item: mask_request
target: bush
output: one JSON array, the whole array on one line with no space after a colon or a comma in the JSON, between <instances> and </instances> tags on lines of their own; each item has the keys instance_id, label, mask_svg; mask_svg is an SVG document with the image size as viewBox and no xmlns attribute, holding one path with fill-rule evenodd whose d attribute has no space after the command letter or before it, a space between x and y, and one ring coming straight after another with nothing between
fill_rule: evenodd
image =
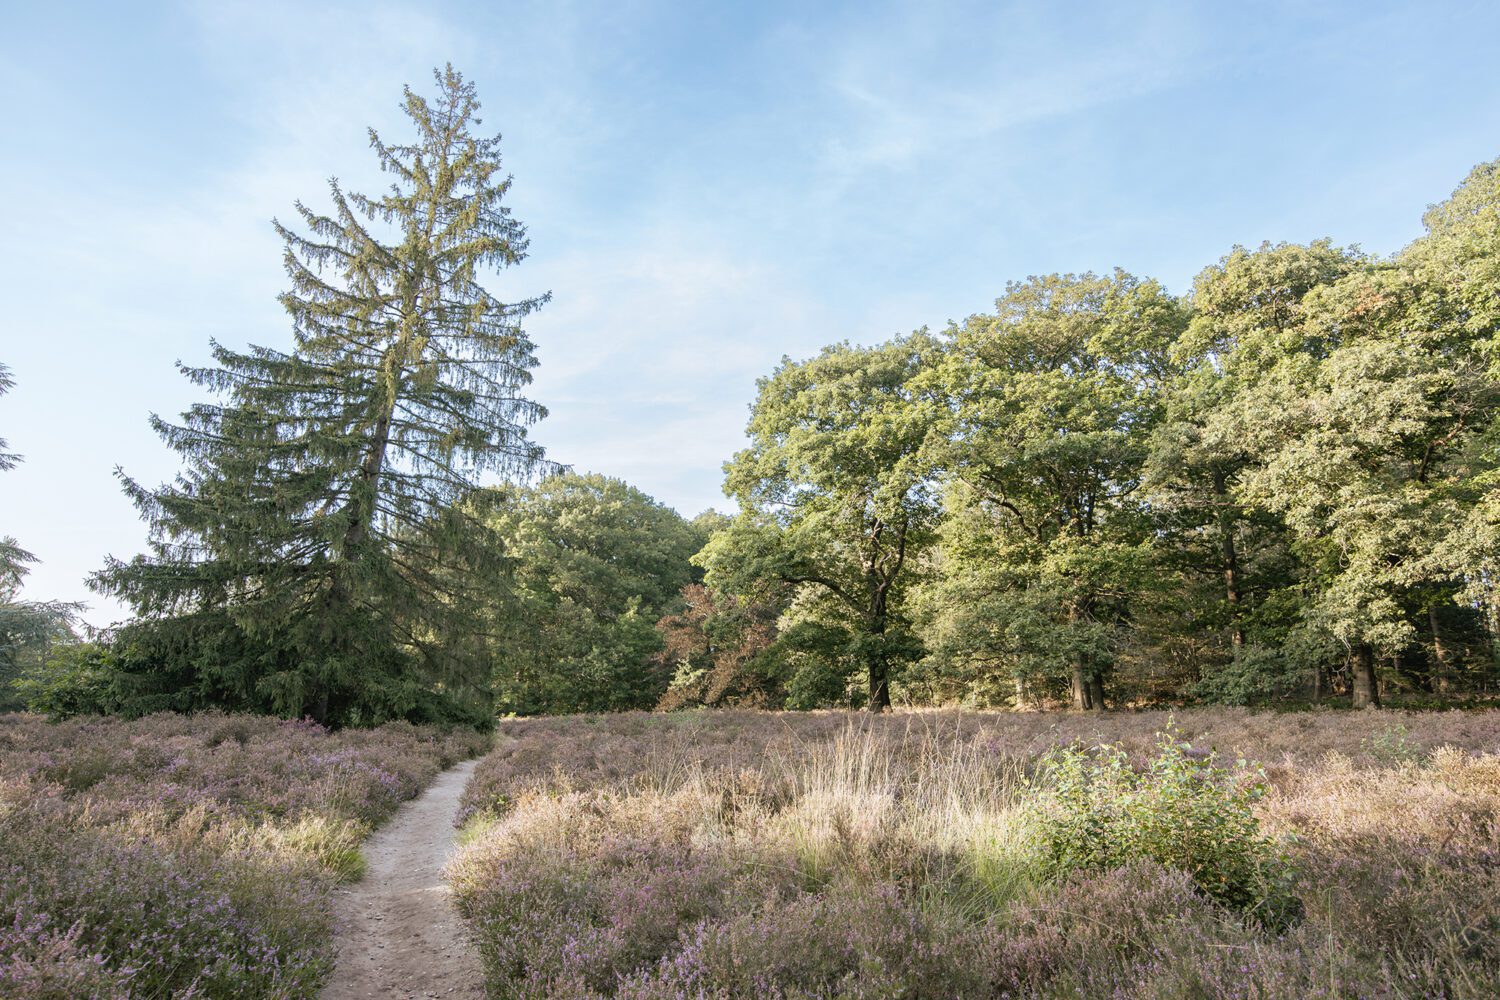
<instances>
[{"instance_id":1,"label":"bush","mask_svg":"<svg viewBox=\"0 0 1500 1000\"><path fill-rule=\"evenodd\" d=\"M1421 764L1427 755L1421 744L1412 738L1404 725L1398 723L1386 727L1379 732L1363 740L1361 746L1377 763L1388 766L1412 765Z\"/></svg>"},{"instance_id":2,"label":"bush","mask_svg":"<svg viewBox=\"0 0 1500 1000\"><path fill-rule=\"evenodd\" d=\"M1289 654L1285 649L1251 645L1244 648L1236 659L1206 670L1203 676L1191 690L1192 695L1206 701L1239 706L1277 702L1305 691L1311 671L1304 658Z\"/></svg>"},{"instance_id":3,"label":"bush","mask_svg":"<svg viewBox=\"0 0 1500 1000\"><path fill-rule=\"evenodd\" d=\"M1052 751L1041 760L1044 811L1040 835L1043 870L1059 880L1072 873L1104 871L1148 860L1189 874L1201 892L1225 906L1245 912L1270 927L1286 927L1298 917L1290 867L1275 842L1262 834L1252 806L1265 794L1263 774L1246 770L1242 761L1237 772L1218 767L1216 755L1176 740L1171 730L1158 735L1156 754L1143 771L1132 770L1127 752L1117 746L1101 746L1089 751L1069 747Z\"/></svg>"}]
</instances>

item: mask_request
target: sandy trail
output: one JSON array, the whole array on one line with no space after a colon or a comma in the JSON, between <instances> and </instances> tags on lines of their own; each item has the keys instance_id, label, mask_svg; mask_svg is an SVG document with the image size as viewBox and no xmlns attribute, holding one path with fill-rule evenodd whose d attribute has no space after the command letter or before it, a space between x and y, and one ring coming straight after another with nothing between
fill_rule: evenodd
<instances>
[{"instance_id":1,"label":"sandy trail","mask_svg":"<svg viewBox=\"0 0 1500 1000\"><path fill-rule=\"evenodd\" d=\"M473 759L442 773L419 797L402 805L397 814L364 844L368 870L363 880L340 890L335 900L337 963L332 980L322 993L323 1000L364 1000L368 998L482 998L481 965L468 944L461 921L454 910L440 872L453 847L455 831L452 825L464 785L478 761Z\"/></svg>"}]
</instances>

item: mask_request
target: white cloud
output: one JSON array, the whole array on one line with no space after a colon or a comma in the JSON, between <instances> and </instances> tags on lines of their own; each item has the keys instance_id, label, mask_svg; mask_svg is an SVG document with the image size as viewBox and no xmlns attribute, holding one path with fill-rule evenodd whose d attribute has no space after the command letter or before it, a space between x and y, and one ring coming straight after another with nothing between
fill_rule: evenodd
<instances>
[{"instance_id":1,"label":"white cloud","mask_svg":"<svg viewBox=\"0 0 1500 1000\"><path fill-rule=\"evenodd\" d=\"M961 19L925 6L898 8L890 17L875 20L840 46L831 59L826 83L843 101L821 155L822 167L837 179L874 169L907 170L935 157L965 155L971 145L1014 127L1075 114L1104 104L1136 98L1182 81L1196 55L1189 20L1163 10L1093 10L1073 18L1039 18L1013 6L971 11Z\"/></svg>"}]
</instances>

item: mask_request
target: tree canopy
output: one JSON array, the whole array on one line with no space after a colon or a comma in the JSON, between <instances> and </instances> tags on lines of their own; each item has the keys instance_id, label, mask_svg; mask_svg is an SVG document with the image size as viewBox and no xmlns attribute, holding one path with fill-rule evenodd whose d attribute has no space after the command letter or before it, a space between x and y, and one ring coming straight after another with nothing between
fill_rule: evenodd
<instances>
[{"instance_id":1,"label":"tree canopy","mask_svg":"<svg viewBox=\"0 0 1500 1000\"><path fill-rule=\"evenodd\" d=\"M599 475L568 473L547 478L534 486L498 489L491 500L490 524L510 564L510 572L490 601L494 644L491 651L497 707L502 713L530 714L616 710L652 707L665 691L669 679L659 657L663 647L655 627L659 618L681 606L680 591L694 581L689 560L706 536L678 514L622 481Z\"/></svg>"},{"instance_id":2,"label":"tree canopy","mask_svg":"<svg viewBox=\"0 0 1500 1000\"><path fill-rule=\"evenodd\" d=\"M697 558L708 570L700 620L680 620L705 651L722 606L773 583L784 588L774 629L759 638L753 674L791 704L813 691L826 703L850 698L853 665L866 665L869 703L1073 704L1192 698L1244 701L1346 694L1355 706L1379 705L1382 689L1421 697L1493 690L1500 624L1494 592L1499 516L1500 160L1479 166L1448 200L1427 210L1425 236L1384 259L1324 242L1237 247L1201 273L1185 297L1131 274L1049 274L1010 284L990 314L872 347L834 346L806 362L785 361L761 386L747 431L752 445L726 466L725 490L741 507Z\"/></svg>"},{"instance_id":3,"label":"tree canopy","mask_svg":"<svg viewBox=\"0 0 1500 1000\"><path fill-rule=\"evenodd\" d=\"M803 364L785 360L772 376L762 380L748 431L752 444L726 465L726 491L740 501L742 516L714 536L700 558L712 586L741 594L764 576L809 588L810 602L801 612L835 630L847 659L863 668L867 702L876 709L890 706L890 671L920 653L902 607L921 551L930 543L939 510L934 482L921 458L937 416L912 382L938 345L923 331L869 350L837 344Z\"/></svg>"}]
</instances>

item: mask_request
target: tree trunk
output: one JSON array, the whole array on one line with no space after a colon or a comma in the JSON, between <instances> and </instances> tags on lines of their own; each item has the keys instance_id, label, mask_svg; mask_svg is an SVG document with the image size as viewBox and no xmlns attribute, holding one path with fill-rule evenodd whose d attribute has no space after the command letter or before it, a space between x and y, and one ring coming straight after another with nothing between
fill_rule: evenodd
<instances>
[{"instance_id":1,"label":"tree trunk","mask_svg":"<svg viewBox=\"0 0 1500 1000\"><path fill-rule=\"evenodd\" d=\"M882 646L887 624L886 590L876 585L871 596L869 618L869 633L882 642L867 653L866 662L868 681L869 712L883 712L891 707L889 688L889 667L886 650Z\"/></svg>"},{"instance_id":2,"label":"tree trunk","mask_svg":"<svg viewBox=\"0 0 1500 1000\"><path fill-rule=\"evenodd\" d=\"M1074 660L1070 681L1071 706L1076 710L1086 710L1089 706L1089 694L1081 656Z\"/></svg>"},{"instance_id":3,"label":"tree trunk","mask_svg":"<svg viewBox=\"0 0 1500 1000\"><path fill-rule=\"evenodd\" d=\"M1500 663L1500 611L1493 598L1492 588L1484 601L1484 615L1490 642L1490 650L1489 663L1486 670L1487 679L1494 677L1496 663Z\"/></svg>"},{"instance_id":4,"label":"tree trunk","mask_svg":"<svg viewBox=\"0 0 1500 1000\"><path fill-rule=\"evenodd\" d=\"M1072 700L1072 707L1076 710L1087 710L1093 708L1091 687L1088 674L1088 663L1086 655L1080 652L1075 654L1073 662L1070 687Z\"/></svg>"},{"instance_id":5,"label":"tree trunk","mask_svg":"<svg viewBox=\"0 0 1500 1000\"><path fill-rule=\"evenodd\" d=\"M1237 552L1234 535L1235 519L1226 507L1227 485L1223 472L1216 472L1214 476L1214 488L1219 507L1217 522L1220 535L1225 595L1229 610L1231 629L1230 635L1232 654L1237 661L1245 645L1245 636L1241 621L1241 588Z\"/></svg>"},{"instance_id":6,"label":"tree trunk","mask_svg":"<svg viewBox=\"0 0 1500 1000\"><path fill-rule=\"evenodd\" d=\"M387 410L377 418L370 447L361 465L357 488L367 491L364 497L356 496L350 497L354 504L353 516L344 540L346 558L352 555L368 535L373 523L378 502L379 479L383 469L385 455L389 442L391 415ZM368 506L361 504L362 500L367 502Z\"/></svg>"},{"instance_id":7,"label":"tree trunk","mask_svg":"<svg viewBox=\"0 0 1500 1000\"><path fill-rule=\"evenodd\" d=\"M370 442L361 465L355 490L363 491L364 495L352 494L353 517L345 536L345 557L349 558L368 536L373 526L379 504L378 491L390 442L392 426L400 392L401 370L398 352L401 348L399 344L386 349L382 357L380 368L385 396L379 400L379 410L372 428Z\"/></svg>"},{"instance_id":8,"label":"tree trunk","mask_svg":"<svg viewBox=\"0 0 1500 1000\"><path fill-rule=\"evenodd\" d=\"M891 707L889 688L888 669L883 655L878 655L868 660L869 712L884 712Z\"/></svg>"},{"instance_id":9,"label":"tree trunk","mask_svg":"<svg viewBox=\"0 0 1500 1000\"><path fill-rule=\"evenodd\" d=\"M1351 683L1352 705L1355 709L1376 708L1380 705L1374 654L1368 643L1356 643L1352 651L1352 674Z\"/></svg>"},{"instance_id":10,"label":"tree trunk","mask_svg":"<svg viewBox=\"0 0 1500 1000\"><path fill-rule=\"evenodd\" d=\"M1027 711L1032 707L1028 697L1025 680L1022 676L1018 675L1014 677L1014 710L1018 711Z\"/></svg>"},{"instance_id":11,"label":"tree trunk","mask_svg":"<svg viewBox=\"0 0 1500 1000\"><path fill-rule=\"evenodd\" d=\"M1431 675L1432 689L1435 693L1445 694L1451 691L1453 678L1449 652L1443 641L1436 601L1428 606L1428 616L1432 639L1433 654Z\"/></svg>"},{"instance_id":12,"label":"tree trunk","mask_svg":"<svg viewBox=\"0 0 1500 1000\"><path fill-rule=\"evenodd\" d=\"M1094 671L1088 676L1088 684L1090 704L1090 709L1096 711L1104 711L1106 707L1102 678L1098 672Z\"/></svg>"},{"instance_id":13,"label":"tree trunk","mask_svg":"<svg viewBox=\"0 0 1500 1000\"><path fill-rule=\"evenodd\" d=\"M1073 654L1070 685L1072 706L1075 710L1089 710L1099 707L1095 701L1095 686L1092 682L1094 673L1088 655L1081 650ZM1088 602L1088 598L1080 598L1071 603L1068 609L1068 620L1071 625L1075 625L1083 619Z\"/></svg>"}]
</instances>

